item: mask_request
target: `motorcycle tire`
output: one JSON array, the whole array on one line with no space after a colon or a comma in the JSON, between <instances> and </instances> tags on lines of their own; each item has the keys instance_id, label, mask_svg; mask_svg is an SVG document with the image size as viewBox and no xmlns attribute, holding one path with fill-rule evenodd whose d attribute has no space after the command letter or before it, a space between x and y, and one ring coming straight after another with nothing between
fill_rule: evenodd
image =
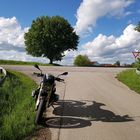
<instances>
[{"instance_id":1,"label":"motorcycle tire","mask_svg":"<svg viewBox=\"0 0 140 140\"><path fill-rule=\"evenodd\" d=\"M45 106L45 99L41 99L37 110L35 121L36 124L39 124L41 122L44 110Z\"/></svg>"}]
</instances>

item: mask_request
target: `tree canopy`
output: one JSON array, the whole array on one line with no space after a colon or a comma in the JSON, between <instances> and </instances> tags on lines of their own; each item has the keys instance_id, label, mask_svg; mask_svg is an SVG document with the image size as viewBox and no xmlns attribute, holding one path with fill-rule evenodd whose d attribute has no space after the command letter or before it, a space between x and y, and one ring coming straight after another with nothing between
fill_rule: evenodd
<instances>
[{"instance_id":1,"label":"tree canopy","mask_svg":"<svg viewBox=\"0 0 140 140\"><path fill-rule=\"evenodd\" d=\"M115 62L114 65L118 66L119 68L120 64L120 61L119 60Z\"/></svg>"},{"instance_id":2,"label":"tree canopy","mask_svg":"<svg viewBox=\"0 0 140 140\"><path fill-rule=\"evenodd\" d=\"M91 64L91 62L89 58L87 57L89 56L83 55L79 55L75 58L74 63L74 65L79 66L90 66Z\"/></svg>"},{"instance_id":3,"label":"tree canopy","mask_svg":"<svg viewBox=\"0 0 140 140\"><path fill-rule=\"evenodd\" d=\"M139 32L140 32L140 22L139 22L135 29L136 30Z\"/></svg>"},{"instance_id":4,"label":"tree canopy","mask_svg":"<svg viewBox=\"0 0 140 140\"><path fill-rule=\"evenodd\" d=\"M33 55L31 56L41 57L39 56L47 57L52 65L53 61L61 61L64 56L64 52L67 50L77 50L78 40L79 42L79 37L74 31L73 27L69 24L67 20L62 17L58 16L48 17L50 16L41 16L43 17L39 17L35 20L33 20L31 27L28 32L24 34L26 49L27 53Z\"/></svg>"}]
</instances>

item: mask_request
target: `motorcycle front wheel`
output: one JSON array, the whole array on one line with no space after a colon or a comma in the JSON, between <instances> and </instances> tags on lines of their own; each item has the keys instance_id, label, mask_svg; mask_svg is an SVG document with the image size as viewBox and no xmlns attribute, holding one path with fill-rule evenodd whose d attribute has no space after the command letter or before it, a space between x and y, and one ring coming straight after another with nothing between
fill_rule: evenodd
<instances>
[{"instance_id":1,"label":"motorcycle front wheel","mask_svg":"<svg viewBox=\"0 0 140 140\"><path fill-rule=\"evenodd\" d=\"M39 124L41 122L44 110L45 106L45 99L43 99L45 98L41 99L37 110L35 121L36 124Z\"/></svg>"}]
</instances>

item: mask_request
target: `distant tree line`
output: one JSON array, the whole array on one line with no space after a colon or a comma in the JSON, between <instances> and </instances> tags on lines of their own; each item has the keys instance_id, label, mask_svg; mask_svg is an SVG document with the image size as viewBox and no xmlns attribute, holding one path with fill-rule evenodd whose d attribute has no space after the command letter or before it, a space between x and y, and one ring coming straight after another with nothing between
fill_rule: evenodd
<instances>
[{"instance_id":1,"label":"distant tree line","mask_svg":"<svg viewBox=\"0 0 140 140\"><path fill-rule=\"evenodd\" d=\"M74 65L77 66L95 66L93 62L89 59L87 55L80 55L76 56L76 58L74 60ZM116 67L120 67L121 65L120 66L120 61L119 60L117 61L113 64L101 64L97 66L107 66L105 67L110 66L114 67L112 66Z\"/></svg>"}]
</instances>

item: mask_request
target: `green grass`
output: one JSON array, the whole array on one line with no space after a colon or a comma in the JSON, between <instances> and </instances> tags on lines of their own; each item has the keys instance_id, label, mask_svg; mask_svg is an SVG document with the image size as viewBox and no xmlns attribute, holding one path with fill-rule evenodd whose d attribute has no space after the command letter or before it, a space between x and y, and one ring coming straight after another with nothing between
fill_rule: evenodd
<instances>
[{"instance_id":1,"label":"green grass","mask_svg":"<svg viewBox=\"0 0 140 140\"><path fill-rule=\"evenodd\" d=\"M26 62L22 61L8 60L0 60L0 64L3 65L32 65L36 64L44 66L61 66L58 64L46 64L34 62Z\"/></svg>"},{"instance_id":2,"label":"green grass","mask_svg":"<svg viewBox=\"0 0 140 140\"><path fill-rule=\"evenodd\" d=\"M0 77L3 77L5 75L2 73L0 73Z\"/></svg>"},{"instance_id":3,"label":"green grass","mask_svg":"<svg viewBox=\"0 0 140 140\"><path fill-rule=\"evenodd\" d=\"M140 93L140 75L137 75L135 71L136 70L127 70L125 71L124 71L118 74L117 76L118 80L122 82L126 85L131 89L137 92L138 93Z\"/></svg>"},{"instance_id":4,"label":"green grass","mask_svg":"<svg viewBox=\"0 0 140 140\"><path fill-rule=\"evenodd\" d=\"M26 76L20 73L12 71L8 71L8 75L5 81L0 87L0 140L20 140L24 138L28 135L33 131L35 127L34 122L35 113L34 108L34 102L31 96L31 91L37 86L36 83Z\"/></svg>"}]
</instances>

